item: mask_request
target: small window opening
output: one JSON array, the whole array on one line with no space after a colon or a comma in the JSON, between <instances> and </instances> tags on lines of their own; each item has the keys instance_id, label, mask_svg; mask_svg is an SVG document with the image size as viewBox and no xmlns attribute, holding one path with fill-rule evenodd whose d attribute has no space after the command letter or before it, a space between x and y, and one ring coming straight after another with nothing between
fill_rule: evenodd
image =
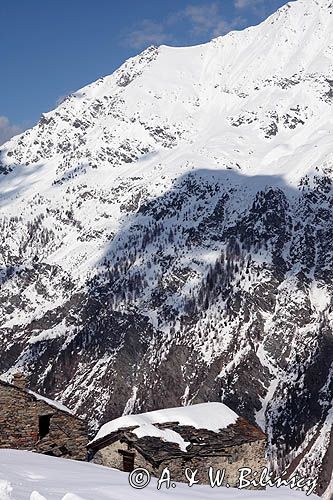
<instances>
[{"instance_id":1,"label":"small window opening","mask_svg":"<svg viewBox=\"0 0 333 500\"><path fill-rule=\"evenodd\" d=\"M49 415L41 415L43 416L39 416L39 439L41 439L48 435L50 430L50 422L51 416Z\"/></svg>"}]
</instances>

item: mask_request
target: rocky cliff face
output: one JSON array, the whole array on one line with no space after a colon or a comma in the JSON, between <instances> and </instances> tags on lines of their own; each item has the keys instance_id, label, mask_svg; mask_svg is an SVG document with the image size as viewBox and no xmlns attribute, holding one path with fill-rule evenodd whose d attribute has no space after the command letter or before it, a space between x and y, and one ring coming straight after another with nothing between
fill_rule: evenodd
<instances>
[{"instance_id":1,"label":"rocky cliff face","mask_svg":"<svg viewBox=\"0 0 333 500\"><path fill-rule=\"evenodd\" d=\"M124 64L118 71L69 96L58 108L44 115L35 127L1 147L0 278L0 369L8 377L19 367L29 375L31 386L61 400L81 415L89 416L94 427L108 419L127 413L205 401L223 401L240 414L265 427L269 441L268 456L274 468L321 476L318 492L330 499L332 466L333 315L332 311L333 265L333 152L332 148L333 62L333 5L328 0L300 0L286 5L261 25L216 39L207 44L190 48L152 47Z\"/></svg>"}]
</instances>

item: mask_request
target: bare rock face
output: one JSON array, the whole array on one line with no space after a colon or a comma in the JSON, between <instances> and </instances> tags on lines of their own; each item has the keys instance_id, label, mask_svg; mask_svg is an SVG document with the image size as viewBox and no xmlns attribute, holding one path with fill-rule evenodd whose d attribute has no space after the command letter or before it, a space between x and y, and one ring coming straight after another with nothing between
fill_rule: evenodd
<instances>
[{"instance_id":1,"label":"bare rock face","mask_svg":"<svg viewBox=\"0 0 333 500\"><path fill-rule=\"evenodd\" d=\"M333 367L332 306L333 268L333 183L332 117L333 18L330 1L299 0L285 6L259 26L212 40L209 44L189 48L151 47L112 74L71 95L56 109L43 115L37 126L3 145L0 154L0 319L0 369L8 377L19 369L28 375L30 386L61 400L80 415L90 417L92 430L108 419L132 412L206 401L223 401L241 415L265 428L268 438L268 456L273 468L279 472L287 467L305 475L316 473L320 478L318 493L328 492L332 469L331 454Z\"/></svg>"}]
</instances>

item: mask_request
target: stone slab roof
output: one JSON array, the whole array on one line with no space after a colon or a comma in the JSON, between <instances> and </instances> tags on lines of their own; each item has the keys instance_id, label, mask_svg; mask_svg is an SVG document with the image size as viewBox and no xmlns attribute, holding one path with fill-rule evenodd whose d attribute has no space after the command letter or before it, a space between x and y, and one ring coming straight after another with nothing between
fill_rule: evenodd
<instances>
[{"instance_id":1,"label":"stone slab roof","mask_svg":"<svg viewBox=\"0 0 333 500\"><path fill-rule=\"evenodd\" d=\"M178 433L187 445L186 450L182 449L180 445L175 442L167 441L155 436L147 436L139 437L133 432L137 427L119 429L112 433L90 443L89 446L92 450L96 451L117 441L125 442L142 454L146 459L155 466L157 466L164 461L173 458L182 458L187 459L195 457L229 456L231 447L266 439L266 435L257 426L250 424L245 418L240 417L233 423L217 432L205 429L198 429L191 426L185 426L181 425L177 422L172 422L154 425L163 430L170 430Z\"/></svg>"}]
</instances>

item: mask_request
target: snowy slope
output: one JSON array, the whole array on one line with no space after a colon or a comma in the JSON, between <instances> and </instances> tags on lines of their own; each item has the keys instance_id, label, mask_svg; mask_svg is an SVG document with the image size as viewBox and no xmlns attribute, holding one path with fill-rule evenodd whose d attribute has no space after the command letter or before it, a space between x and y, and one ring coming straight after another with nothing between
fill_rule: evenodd
<instances>
[{"instance_id":1,"label":"snowy slope","mask_svg":"<svg viewBox=\"0 0 333 500\"><path fill-rule=\"evenodd\" d=\"M194 48L152 47L126 62L118 71L70 95L58 108L42 116L37 126L3 145L0 154L0 319L0 367L8 379L19 367L28 373L32 388L62 401L74 411L90 417L92 428L123 414L209 401L223 401L236 412L265 427L269 441L268 458L277 471L287 467L320 474L322 494L331 482L333 363L332 314L333 266L333 158L332 141L333 67L333 8L330 0L299 0L286 5L259 26L230 34Z\"/></svg>"},{"instance_id":2,"label":"snowy slope","mask_svg":"<svg viewBox=\"0 0 333 500\"><path fill-rule=\"evenodd\" d=\"M319 497L313 495L307 496L303 493L283 488L257 492L222 488L217 487L213 489L207 486L194 486L190 488L184 484L178 484L172 489L163 488L158 491L156 480L152 479L150 484L143 490L138 490L131 488L128 482L128 474L88 463L77 462L24 452L9 450L0 450L0 500L121 500L128 498L135 500L144 498L148 500L172 498L174 500L183 500L190 498L205 500L216 500L221 498L237 500L293 500L309 498L313 500Z\"/></svg>"}]
</instances>

